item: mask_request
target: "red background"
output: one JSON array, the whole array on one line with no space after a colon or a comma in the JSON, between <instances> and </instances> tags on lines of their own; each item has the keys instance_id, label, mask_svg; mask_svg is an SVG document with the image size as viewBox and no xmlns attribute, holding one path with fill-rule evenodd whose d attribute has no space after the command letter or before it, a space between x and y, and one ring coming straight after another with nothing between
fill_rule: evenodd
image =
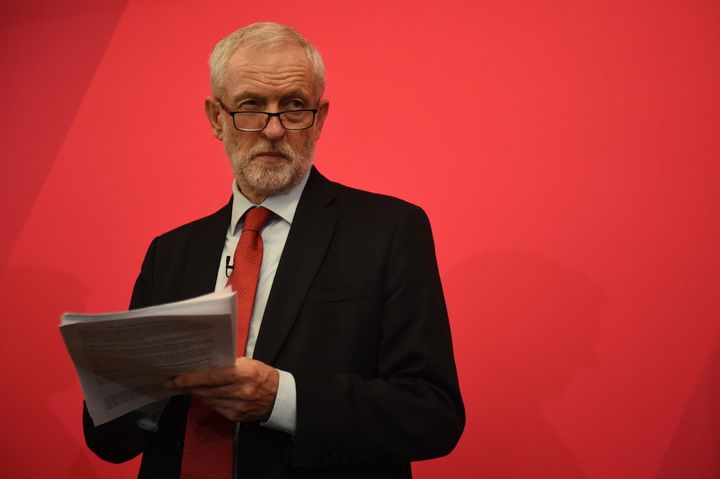
<instances>
[{"instance_id":1,"label":"red background","mask_svg":"<svg viewBox=\"0 0 720 479\"><path fill-rule=\"evenodd\" d=\"M713 0L463 1L138 1L18 1L0 5L2 144L0 267L2 395L0 477L134 477L138 462L115 467L98 461L84 446L80 422L81 392L57 331L58 317L65 310L95 311L125 309L144 252L153 235L217 209L229 196L231 176L220 144L212 138L202 108L209 90L206 60L214 42L237 27L262 19L292 24L317 44L326 59L331 106L316 163L326 176L354 186L399 196L424 206L433 223L469 423L458 447L449 457L414 465L417 478L720 478L720 364L719 279L720 3Z\"/></svg>"}]
</instances>

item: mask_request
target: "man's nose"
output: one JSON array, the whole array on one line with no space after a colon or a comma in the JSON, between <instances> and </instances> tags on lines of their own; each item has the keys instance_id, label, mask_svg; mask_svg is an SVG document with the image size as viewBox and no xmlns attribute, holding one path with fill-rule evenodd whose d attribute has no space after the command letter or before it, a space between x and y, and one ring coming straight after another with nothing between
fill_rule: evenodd
<instances>
[{"instance_id":1,"label":"man's nose","mask_svg":"<svg viewBox=\"0 0 720 479\"><path fill-rule=\"evenodd\" d=\"M263 132L263 133L268 139L275 140L282 138L287 133L281 122L278 116L271 116L268 123Z\"/></svg>"}]
</instances>

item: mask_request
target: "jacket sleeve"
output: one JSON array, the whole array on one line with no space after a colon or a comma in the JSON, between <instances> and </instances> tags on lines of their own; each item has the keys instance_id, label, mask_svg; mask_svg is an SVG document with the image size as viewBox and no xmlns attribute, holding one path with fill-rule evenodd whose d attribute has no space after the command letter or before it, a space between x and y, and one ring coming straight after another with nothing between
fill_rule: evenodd
<instances>
[{"instance_id":1,"label":"jacket sleeve","mask_svg":"<svg viewBox=\"0 0 720 479\"><path fill-rule=\"evenodd\" d=\"M333 373L294 373L297 387L297 429L291 462L297 467L394 463L427 459L447 454L454 448L464 428L465 416L453 356L449 324L435 256L434 244L428 219L420 208L409 205L397 221L386 263L379 309L380 331L377 362L377 378L363 378L355 374Z\"/></svg>"}]
</instances>

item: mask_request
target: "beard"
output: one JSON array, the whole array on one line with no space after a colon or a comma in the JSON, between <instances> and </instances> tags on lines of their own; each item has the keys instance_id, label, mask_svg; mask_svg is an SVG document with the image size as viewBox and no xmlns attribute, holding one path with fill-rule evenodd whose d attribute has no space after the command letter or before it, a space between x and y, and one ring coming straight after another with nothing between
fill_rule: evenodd
<instances>
[{"instance_id":1,"label":"beard","mask_svg":"<svg viewBox=\"0 0 720 479\"><path fill-rule=\"evenodd\" d=\"M286 191L299 183L311 168L314 155L314 140L308 135L302 146L297 150L288 144L285 139L274 141L261 137L250 149L243 149L241 145L232 140L225 141L225 148L231 164L238 185L244 194L250 192L254 195L266 198ZM257 157L269 152L280 155L275 161L269 162Z\"/></svg>"}]
</instances>

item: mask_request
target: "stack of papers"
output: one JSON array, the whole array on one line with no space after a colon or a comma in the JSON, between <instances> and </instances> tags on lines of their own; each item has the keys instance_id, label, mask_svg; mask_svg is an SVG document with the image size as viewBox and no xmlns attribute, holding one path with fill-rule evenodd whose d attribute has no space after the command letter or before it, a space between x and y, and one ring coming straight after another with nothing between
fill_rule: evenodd
<instances>
[{"instance_id":1,"label":"stack of papers","mask_svg":"<svg viewBox=\"0 0 720 479\"><path fill-rule=\"evenodd\" d=\"M60 332L77 371L91 418L96 426L152 403L169 397L176 393L164 389L163 384L166 380L185 372L215 367L229 367L234 365L236 356L236 294L229 289L184 301L123 312L91 315L87 314L66 313L61 317Z\"/></svg>"}]
</instances>

